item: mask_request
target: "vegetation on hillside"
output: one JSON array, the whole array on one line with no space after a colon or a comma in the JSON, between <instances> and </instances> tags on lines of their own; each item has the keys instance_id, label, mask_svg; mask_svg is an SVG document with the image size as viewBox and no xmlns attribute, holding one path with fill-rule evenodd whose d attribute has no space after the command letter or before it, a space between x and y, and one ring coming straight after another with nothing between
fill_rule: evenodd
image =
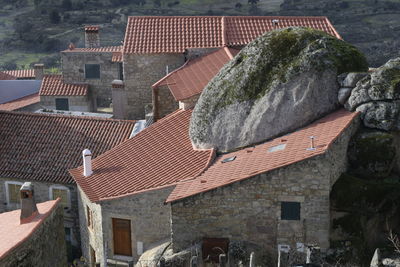
<instances>
[{"instance_id":1,"label":"vegetation on hillside","mask_svg":"<svg viewBox=\"0 0 400 267\"><path fill-rule=\"evenodd\" d=\"M126 18L130 15L321 15L328 16L345 40L359 47L367 56L371 66L378 66L392 58L400 55L398 48L400 44L400 0L317 0L313 1L305 0L237 0L233 1L225 0L0 0L0 69L27 68L35 62L43 62L51 68L59 65L59 51L65 49L71 41L78 46L83 46L83 31L82 26L89 24L101 24L101 39L103 45L118 45L122 41L126 24Z\"/></svg>"}]
</instances>

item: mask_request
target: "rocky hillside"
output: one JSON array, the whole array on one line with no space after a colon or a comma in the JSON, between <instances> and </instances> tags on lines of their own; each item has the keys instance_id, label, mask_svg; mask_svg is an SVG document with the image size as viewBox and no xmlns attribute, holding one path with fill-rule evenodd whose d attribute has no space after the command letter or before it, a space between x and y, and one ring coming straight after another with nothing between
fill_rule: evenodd
<instances>
[{"instance_id":1,"label":"rocky hillside","mask_svg":"<svg viewBox=\"0 0 400 267\"><path fill-rule=\"evenodd\" d=\"M137 0L0 0L0 68L28 67L33 62L43 61L47 66L57 66L59 58L57 52L65 48L71 40L79 46L83 44L82 26L86 24L100 24L102 28L102 40L104 45L118 45L123 38L127 15L324 15L329 17L344 39L360 48L366 55L371 66L379 66L389 59L400 55L400 0L288 0Z\"/></svg>"}]
</instances>

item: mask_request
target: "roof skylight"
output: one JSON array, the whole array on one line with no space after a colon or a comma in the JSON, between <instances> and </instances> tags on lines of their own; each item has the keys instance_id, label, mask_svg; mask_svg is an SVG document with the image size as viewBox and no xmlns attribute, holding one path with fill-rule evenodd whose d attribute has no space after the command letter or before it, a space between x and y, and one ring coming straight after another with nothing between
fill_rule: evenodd
<instances>
[{"instance_id":1,"label":"roof skylight","mask_svg":"<svg viewBox=\"0 0 400 267\"><path fill-rule=\"evenodd\" d=\"M231 156L233 157L229 157L222 160L221 163L225 163L233 161L236 159L236 156Z\"/></svg>"},{"instance_id":2,"label":"roof skylight","mask_svg":"<svg viewBox=\"0 0 400 267\"><path fill-rule=\"evenodd\" d=\"M268 148L268 152L274 152L284 150L286 146L286 144L281 144Z\"/></svg>"}]
</instances>

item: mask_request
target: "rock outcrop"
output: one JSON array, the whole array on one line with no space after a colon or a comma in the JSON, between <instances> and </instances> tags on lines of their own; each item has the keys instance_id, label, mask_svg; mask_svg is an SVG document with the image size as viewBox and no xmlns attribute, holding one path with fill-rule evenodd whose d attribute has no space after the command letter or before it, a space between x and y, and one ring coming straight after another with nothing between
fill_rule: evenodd
<instances>
[{"instance_id":1,"label":"rock outcrop","mask_svg":"<svg viewBox=\"0 0 400 267\"><path fill-rule=\"evenodd\" d=\"M386 132L375 130L366 130L364 129L354 136L348 148L348 155L351 172L358 176L368 178L382 178L388 176L391 172L394 166L395 166L396 154L395 140L392 134Z\"/></svg>"},{"instance_id":2,"label":"rock outcrop","mask_svg":"<svg viewBox=\"0 0 400 267\"><path fill-rule=\"evenodd\" d=\"M338 107L338 96L339 86L336 75L347 72L362 72L367 70L367 63L364 56L354 47L344 42L322 32L306 28L287 28L270 32L255 40L246 47L218 73L204 90L193 112L190 127L190 135L193 145L198 148L203 149L214 147L221 151L228 151L262 141L294 130L307 124L332 111Z\"/></svg>"},{"instance_id":3,"label":"rock outcrop","mask_svg":"<svg viewBox=\"0 0 400 267\"><path fill-rule=\"evenodd\" d=\"M400 130L400 57L389 61L385 64L369 74L358 82L353 90L345 104L345 108L351 111L359 111L362 113L361 117L366 127L380 129L388 131L394 130L396 131Z\"/></svg>"}]
</instances>

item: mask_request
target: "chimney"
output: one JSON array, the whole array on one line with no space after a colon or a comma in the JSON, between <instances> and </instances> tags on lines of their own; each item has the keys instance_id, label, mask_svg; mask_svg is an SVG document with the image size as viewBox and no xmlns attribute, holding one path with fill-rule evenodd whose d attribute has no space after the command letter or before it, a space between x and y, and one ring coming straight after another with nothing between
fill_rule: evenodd
<instances>
[{"instance_id":1,"label":"chimney","mask_svg":"<svg viewBox=\"0 0 400 267\"><path fill-rule=\"evenodd\" d=\"M34 195L33 185L29 182L25 182L20 189L21 205L20 223L22 224L28 222L29 222L31 217L36 215L38 211L37 208L35 200Z\"/></svg>"},{"instance_id":2,"label":"chimney","mask_svg":"<svg viewBox=\"0 0 400 267\"><path fill-rule=\"evenodd\" d=\"M124 84L125 83L121 80L113 80L111 85L112 89L112 96L113 114L113 118L120 119L126 119L127 114L126 113L127 105L128 105L127 101L126 92Z\"/></svg>"},{"instance_id":3,"label":"chimney","mask_svg":"<svg viewBox=\"0 0 400 267\"><path fill-rule=\"evenodd\" d=\"M100 26L85 26L85 47L88 48L95 48L100 47L99 27Z\"/></svg>"},{"instance_id":4,"label":"chimney","mask_svg":"<svg viewBox=\"0 0 400 267\"><path fill-rule=\"evenodd\" d=\"M92 170L91 157L92 155L89 149L84 149L82 153L83 157L83 161L84 171L83 173L85 177L91 176L93 172Z\"/></svg>"},{"instance_id":5,"label":"chimney","mask_svg":"<svg viewBox=\"0 0 400 267\"><path fill-rule=\"evenodd\" d=\"M42 80L44 75L44 64L34 64L34 71L35 79L38 80Z\"/></svg>"}]
</instances>

